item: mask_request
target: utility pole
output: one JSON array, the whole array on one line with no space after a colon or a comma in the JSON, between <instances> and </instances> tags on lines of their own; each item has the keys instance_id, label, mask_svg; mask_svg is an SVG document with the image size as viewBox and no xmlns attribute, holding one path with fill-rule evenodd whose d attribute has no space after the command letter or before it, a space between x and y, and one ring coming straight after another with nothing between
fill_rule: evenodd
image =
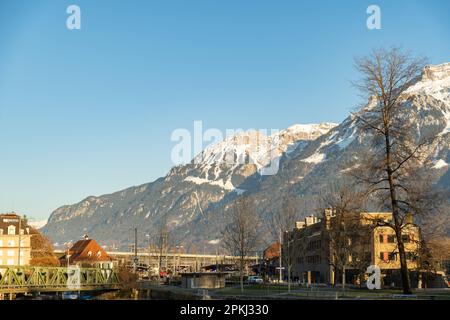
<instances>
[{"instance_id":1,"label":"utility pole","mask_svg":"<svg viewBox=\"0 0 450 320\"><path fill-rule=\"evenodd\" d=\"M218 260L218 251L217 244L215 245L216 253L216 272L219 272L219 268L218 263L219 265Z\"/></svg>"},{"instance_id":2,"label":"utility pole","mask_svg":"<svg viewBox=\"0 0 450 320\"><path fill-rule=\"evenodd\" d=\"M137 270L138 257L137 256L137 228L135 228L134 231L134 259L133 268L135 274Z\"/></svg>"},{"instance_id":3,"label":"utility pole","mask_svg":"<svg viewBox=\"0 0 450 320\"><path fill-rule=\"evenodd\" d=\"M146 234L146 236L148 240L148 260L147 271L147 275L150 276L150 272L151 258L151 241L150 234Z\"/></svg>"},{"instance_id":4,"label":"utility pole","mask_svg":"<svg viewBox=\"0 0 450 320\"><path fill-rule=\"evenodd\" d=\"M67 268L69 268L70 264L69 260L70 256L69 251L70 253L69 249L70 251L70 246L71 245L67 244L67 253L66 257L67 263Z\"/></svg>"},{"instance_id":5,"label":"utility pole","mask_svg":"<svg viewBox=\"0 0 450 320\"><path fill-rule=\"evenodd\" d=\"M282 232L280 227L279 236L280 247L279 252L279 283L283 282L282 281Z\"/></svg>"}]
</instances>

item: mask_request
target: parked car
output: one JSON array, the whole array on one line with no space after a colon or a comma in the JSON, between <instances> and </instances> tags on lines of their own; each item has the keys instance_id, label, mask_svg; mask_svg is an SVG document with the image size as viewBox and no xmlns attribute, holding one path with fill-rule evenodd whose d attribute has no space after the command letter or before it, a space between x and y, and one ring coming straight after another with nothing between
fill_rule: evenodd
<instances>
[{"instance_id":1,"label":"parked car","mask_svg":"<svg viewBox=\"0 0 450 320\"><path fill-rule=\"evenodd\" d=\"M264 281L261 277L257 276L249 276L247 279L247 283L250 284L262 284Z\"/></svg>"}]
</instances>

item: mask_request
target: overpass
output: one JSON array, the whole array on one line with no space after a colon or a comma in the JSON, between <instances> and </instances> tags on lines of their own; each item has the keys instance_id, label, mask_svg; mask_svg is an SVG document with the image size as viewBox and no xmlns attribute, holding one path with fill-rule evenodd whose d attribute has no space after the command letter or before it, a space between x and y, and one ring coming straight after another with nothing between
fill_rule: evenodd
<instances>
[{"instance_id":1,"label":"overpass","mask_svg":"<svg viewBox=\"0 0 450 320\"><path fill-rule=\"evenodd\" d=\"M171 269L175 267L185 267L192 271L199 271L203 267L207 265L222 264L237 264L240 259L238 256L206 254L198 254L174 252L165 252L161 254L159 252L139 250L137 254L138 263L157 268L161 262L162 267L165 267ZM134 263L135 253L131 251L108 251L107 254L118 262L119 265L129 265ZM248 256L243 259L247 265L258 264L261 259L257 256ZM54 250L55 254L59 256L63 255L67 252L63 250Z\"/></svg>"},{"instance_id":2,"label":"overpass","mask_svg":"<svg viewBox=\"0 0 450 320\"><path fill-rule=\"evenodd\" d=\"M181 269L192 271L200 271L205 266L219 264L236 264L241 258L237 256L223 255L199 254L180 253L172 252L163 253L153 252L144 252L141 251L137 253L138 263L147 265L151 268L158 268L160 264L168 270ZM111 257L119 261L119 264L132 264L135 257L135 252L128 252L110 251L112 252L107 252ZM258 264L260 260L258 256L246 256L244 259L246 265Z\"/></svg>"}]
</instances>

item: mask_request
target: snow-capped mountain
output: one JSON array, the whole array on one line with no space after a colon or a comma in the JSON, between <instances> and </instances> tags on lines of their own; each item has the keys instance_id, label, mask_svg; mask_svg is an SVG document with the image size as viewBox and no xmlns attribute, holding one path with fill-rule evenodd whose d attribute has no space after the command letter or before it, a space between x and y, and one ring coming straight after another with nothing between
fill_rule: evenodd
<instances>
[{"instance_id":1,"label":"snow-capped mountain","mask_svg":"<svg viewBox=\"0 0 450 320\"><path fill-rule=\"evenodd\" d=\"M38 221L28 221L28 224L34 228L36 229L40 229L46 225L47 221L48 220L40 220Z\"/></svg>"},{"instance_id":2,"label":"snow-capped mountain","mask_svg":"<svg viewBox=\"0 0 450 320\"><path fill-rule=\"evenodd\" d=\"M314 206L314 197L336 176L351 169L349 163L370 147L369 138L360 128L355 117L350 116L338 125L329 123L314 125L295 125L277 133L266 135L260 132L250 132L233 135L218 143L209 146L189 164L172 168L166 176L151 183L99 197L90 197L74 205L61 207L53 212L43 230L55 241L61 242L79 238L85 231L106 244L113 242L118 245L125 246L132 242L132 227L139 226L142 235L154 234L160 220L166 217L176 240L206 246L217 239L231 200L243 192L255 200L257 212L265 219L280 208L282 198L288 195L304 202L299 208L304 214L310 213ZM422 76L406 91L402 101L405 120L414 123L419 133L431 130L439 133L441 137L438 149L433 155L434 163L433 169L444 186L450 187L450 63L425 68ZM277 164L276 174L263 175L273 163Z\"/></svg>"},{"instance_id":3,"label":"snow-capped mountain","mask_svg":"<svg viewBox=\"0 0 450 320\"><path fill-rule=\"evenodd\" d=\"M170 227L181 232L175 232L180 236L202 238L201 233L189 235L189 230L180 231L182 227L189 223L206 222L209 208L231 194L237 195L245 191L239 187L250 177L260 174L273 161L277 163L280 157L286 154L294 154L310 142L337 125L332 123L322 124L296 125L270 135L257 131L242 132L228 137L222 141L209 146L188 164L173 167L166 176L153 182L99 197L89 197L74 205L60 207L53 212L43 230L56 242L63 242L77 239L86 232L101 241L119 246L127 246L132 240L132 227L139 226L142 234L152 234L164 218Z\"/></svg>"}]
</instances>

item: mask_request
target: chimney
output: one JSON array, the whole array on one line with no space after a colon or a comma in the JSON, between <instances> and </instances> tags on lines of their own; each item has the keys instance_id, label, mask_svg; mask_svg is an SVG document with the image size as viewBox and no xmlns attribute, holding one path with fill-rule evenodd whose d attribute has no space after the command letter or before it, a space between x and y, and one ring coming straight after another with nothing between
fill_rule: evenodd
<instances>
[{"instance_id":1,"label":"chimney","mask_svg":"<svg viewBox=\"0 0 450 320\"><path fill-rule=\"evenodd\" d=\"M318 222L318 220L316 216L313 215L305 217L305 226L309 226L314 224Z\"/></svg>"},{"instance_id":2,"label":"chimney","mask_svg":"<svg viewBox=\"0 0 450 320\"><path fill-rule=\"evenodd\" d=\"M296 229L303 229L301 228L305 227L305 222L303 221L297 221L295 225Z\"/></svg>"}]
</instances>

